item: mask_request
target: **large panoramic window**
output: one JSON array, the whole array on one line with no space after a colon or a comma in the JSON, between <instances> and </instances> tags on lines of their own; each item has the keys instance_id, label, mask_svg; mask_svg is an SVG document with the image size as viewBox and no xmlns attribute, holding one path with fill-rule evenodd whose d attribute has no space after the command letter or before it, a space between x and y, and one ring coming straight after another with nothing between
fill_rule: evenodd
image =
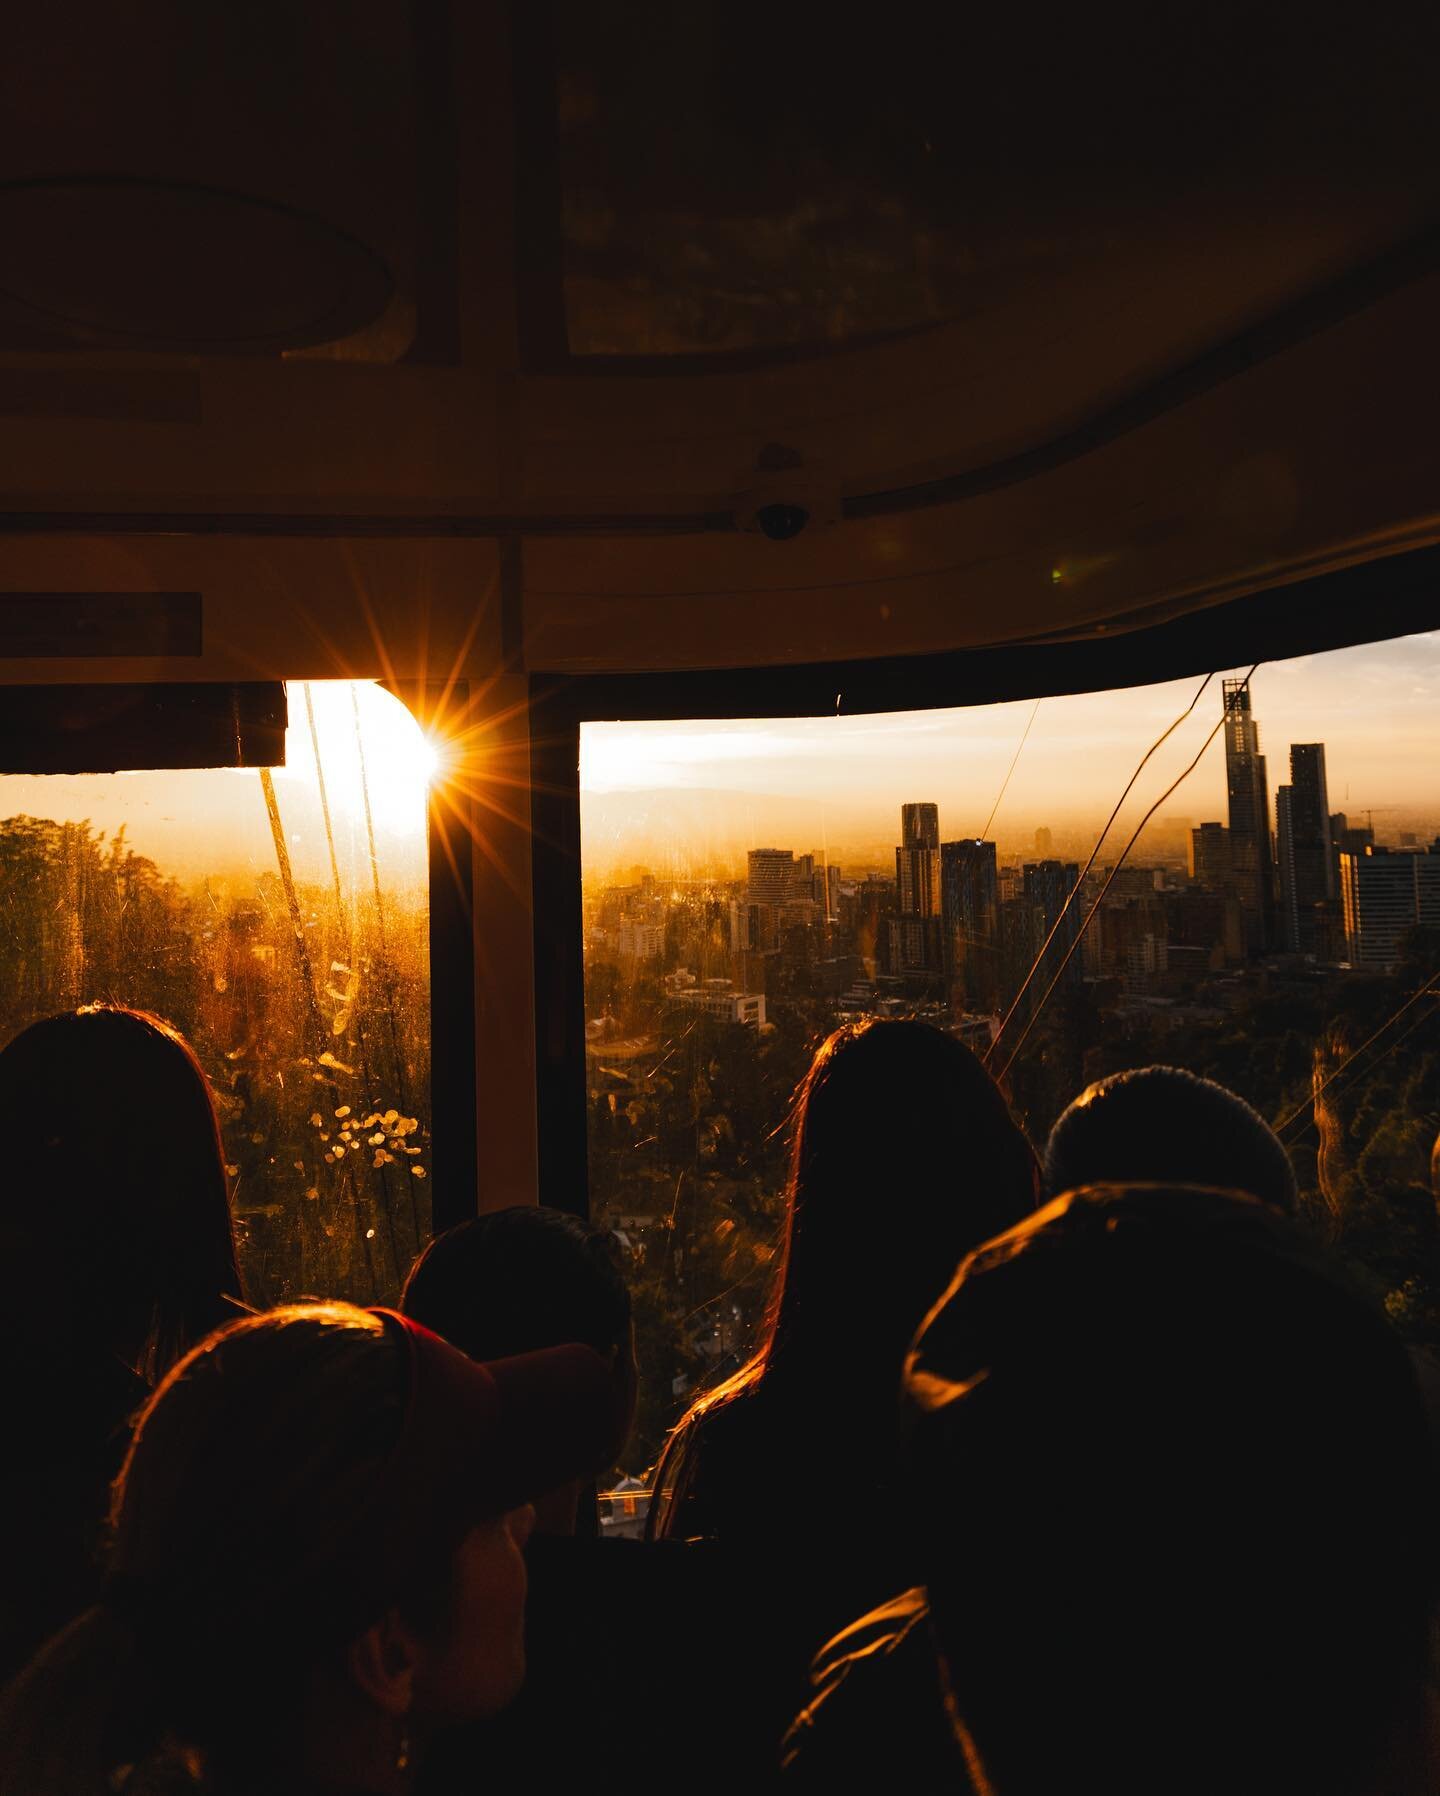
<instances>
[{"instance_id":1,"label":"large panoramic window","mask_svg":"<svg viewBox=\"0 0 1440 1796\"><path fill-rule=\"evenodd\" d=\"M628 1472L642 1476L693 1395L737 1368L756 1344L777 1261L791 1097L816 1045L839 1024L866 1016L917 1015L957 1034L987 1057L1035 1145L1088 1082L1128 1067L1167 1062L1219 1079L1278 1126L1295 1162L1306 1220L1339 1246L1411 1339L1440 1342L1440 1285L1429 1154L1440 1125L1440 1034L1433 1026L1440 959L1440 633L1146 687L978 708L858 717L586 725L581 736L587 1095L592 1213L618 1230L632 1258L644 1395Z\"/></svg>"},{"instance_id":2,"label":"large panoramic window","mask_svg":"<svg viewBox=\"0 0 1440 1796\"><path fill-rule=\"evenodd\" d=\"M217 1095L247 1294L261 1307L307 1294L392 1302L413 1256L430 1236L429 1171L430 1071L426 790L433 752L401 701L368 682L291 683L285 766L265 769L0 777L0 1040L42 1015L91 1002L135 1006L164 1016L190 1039Z\"/></svg>"}]
</instances>

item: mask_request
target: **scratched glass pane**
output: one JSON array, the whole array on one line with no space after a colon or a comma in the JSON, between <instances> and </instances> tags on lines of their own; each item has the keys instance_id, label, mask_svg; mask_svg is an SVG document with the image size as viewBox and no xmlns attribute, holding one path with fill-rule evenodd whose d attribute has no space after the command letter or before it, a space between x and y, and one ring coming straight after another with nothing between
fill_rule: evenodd
<instances>
[{"instance_id":1,"label":"scratched glass pane","mask_svg":"<svg viewBox=\"0 0 1440 1796\"><path fill-rule=\"evenodd\" d=\"M369 682L292 683L285 767L0 778L0 1039L43 1015L93 1001L153 1010L184 1032L202 1062L217 1097L247 1296L259 1306L309 1295L392 1302L413 1256L429 1238L430 1067L426 791L430 754L420 728L398 700Z\"/></svg>"}]
</instances>

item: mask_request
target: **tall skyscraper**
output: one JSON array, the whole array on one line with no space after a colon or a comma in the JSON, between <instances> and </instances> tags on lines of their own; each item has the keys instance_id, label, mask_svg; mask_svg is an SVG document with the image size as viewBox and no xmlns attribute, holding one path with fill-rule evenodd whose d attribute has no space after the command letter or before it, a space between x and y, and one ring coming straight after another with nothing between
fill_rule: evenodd
<instances>
[{"instance_id":1,"label":"tall skyscraper","mask_svg":"<svg viewBox=\"0 0 1440 1796\"><path fill-rule=\"evenodd\" d=\"M901 809L902 831L902 845L907 848L939 849L938 807L934 802L905 803Z\"/></svg>"},{"instance_id":2,"label":"tall skyscraper","mask_svg":"<svg viewBox=\"0 0 1440 1796\"><path fill-rule=\"evenodd\" d=\"M901 915L925 918L938 918L940 914L938 811L934 804L908 804L902 807L902 844L896 848L897 910Z\"/></svg>"},{"instance_id":3,"label":"tall skyscraper","mask_svg":"<svg viewBox=\"0 0 1440 1796\"><path fill-rule=\"evenodd\" d=\"M958 985L963 1003L972 1010L988 1011L999 1002L1001 963L999 929L999 893L995 842L967 839L940 845L940 867L943 963L946 976Z\"/></svg>"},{"instance_id":4,"label":"tall skyscraper","mask_svg":"<svg viewBox=\"0 0 1440 1796\"><path fill-rule=\"evenodd\" d=\"M1232 880L1243 910L1247 950L1254 955L1272 946L1275 938L1274 868L1271 842L1266 760L1259 747L1258 727L1252 714L1248 681L1234 678L1223 682L1224 728Z\"/></svg>"},{"instance_id":5,"label":"tall skyscraper","mask_svg":"<svg viewBox=\"0 0 1440 1796\"><path fill-rule=\"evenodd\" d=\"M912 803L901 806L902 841L896 850L896 910L890 929L892 971L901 974L939 975L941 971L940 930L941 907L938 808L934 803Z\"/></svg>"},{"instance_id":6,"label":"tall skyscraper","mask_svg":"<svg viewBox=\"0 0 1440 1796\"><path fill-rule=\"evenodd\" d=\"M1440 853L1404 851L1371 848L1361 854L1341 853L1340 868L1344 923L1349 960L1356 966L1379 968L1395 964L1401 958L1407 934L1417 926L1440 927Z\"/></svg>"},{"instance_id":7,"label":"tall skyscraper","mask_svg":"<svg viewBox=\"0 0 1440 1796\"><path fill-rule=\"evenodd\" d=\"M1321 953L1328 951L1329 926L1337 895L1337 869L1328 802L1324 744L1292 744L1290 752L1291 784L1276 790L1277 843L1282 933L1285 946L1294 952Z\"/></svg>"}]
</instances>

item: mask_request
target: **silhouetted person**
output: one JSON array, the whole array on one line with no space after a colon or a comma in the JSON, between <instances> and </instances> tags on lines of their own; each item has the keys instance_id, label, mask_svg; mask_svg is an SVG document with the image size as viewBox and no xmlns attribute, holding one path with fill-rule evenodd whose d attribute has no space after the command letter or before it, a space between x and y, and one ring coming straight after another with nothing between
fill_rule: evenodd
<instances>
[{"instance_id":1,"label":"silhouetted person","mask_svg":"<svg viewBox=\"0 0 1440 1796\"><path fill-rule=\"evenodd\" d=\"M426 1791L619 1786L632 1778L644 1756L661 1763L685 1751L693 1729L693 1692L733 1674L733 1662L717 1648L715 1616L728 1588L725 1569L706 1548L594 1538L594 1501L577 1480L535 1499L537 1522L526 1555L531 1578L525 1620L531 1672L519 1700L495 1721L442 1742L427 1774ZM616 1427L610 1461L618 1458L633 1421L637 1391L630 1300L615 1236L564 1212L539 1206L517 1206L483 1215L440 1234L417 1262L406 1283L402 1309L478 1360L578 1341L593 1349L610 1369ZM637 1735L637 1694L643 1695L644 1718ZM709 1751L706 1768L714 1771L719 1754ZM742 1755L732 1762L737 1775L747 1768Z\"/></svg>"},{"instance_id":2,"label":"silhouetted person","mask_svg":"<svg viewBox=\"0 0 1440 1796\"><path fill-rule=\"evenodd\" d=\"M1422 1737L1429 1619L1436 1588L1435 1483L1424 1418L1407 1355L1384 1318L1319 1246L1263 1204L1228 1192L1149 1187L1074 1192L969 1258L919 1334L905 1377L915 1483L911 1521L922 1543L931 1619L959 1743L980 1787L1007 1796L1096 1788L1122 1795L1357 1796L1434 1787ZM904 1739L891 1739L897 1779L906 1778Z\"/></svg>"},{"instance_id":3,"label":"silhouetted person","mask_svg":"<svg viewBox=\"0 0 1440 1796\"><path fill-rule=\"evenodd\" d=\"M621 1448L633 1422L637 1386L630 1298L614 1236L567 1213L543 1206L521 1205L487 1213L443 1232L418 1258L406 1282L400 1308L478 1361L574 1341L589 1346L612 1367ZM536 1533L551 1535L575 1534L580 1484L545 1495L537 1504Z\"/></svg>"},{"instance_id":4,"label":"silhouetted person","mask_svg":"<svg viewBox=\"0 0 1440 1796\"><path fill-rule=\"evenodd\" d=\"M0 1050L0 1135L6 1146L0 1185L0 1264L5 1270L5 1304L0 1309L0 1359L5 1371L8 1441L25 1475L0 1479L0 1678L9 1675L47 1635L92 1600L99 1578L97 1555L109 1489L127 1444L129 1419L174 1360L235 1312L242 1298L216 1111L204 1073L183 1038L163 1021L138 1011L94 1006L35 1022Z\"/></svg>"},{"instance_id":5,"label":"silhouetted person","mask_svg":"<svg viewBox=\"0 0 1440 1796\"><path fill-rule=\"evenodd\" d=\"M730 1545L763 1582L765 1609L745 1616L754 1656L769 1655L764 1678L791 1713L810 1654L834 1627L917 1576L895 1455L896 1403L903 1357L911 1336L965 1252L1034 1209L1039 1178L1033 1154L991 1078L968 1047L917 1021L885 1021L843 1028L822 1044L796 1098L785 1251L764 1336L752 1360L732 1380L698 1400L678 1428L662 1461L651 1524L658 1538L712 1537ZM772 1743L789 1716L778 1714Z\"/></svg>"},{"instance_id":6,"label":"silhouetted person","mask_svg":"<svg viewBox=\"0 0 1440 1796\"><path fill-rule=\"evenodd\" d=\"M1220 1084L1176 1067L1153 1066L1115 1074L1090 1086L1068 1106L1052 1128L1044 1154L1045 1187L1050 1196L1096 1182L1187 1182L1246 1192L1281 1212L1294 1213L1297 1203L1297 1182L1288 1154L1273 1131L1250 1105Z\"/></svg>"},{"instance_id":7,"label":"silhouetted person","mask_svg":"<svg viewBox=\"0 0 1440 1796\"><path fill-rule=\"evenodd\" d=\"M59 1796L162 1787L161 1771L198 1760L208 1796L400 1796L437 1729L500 1711L524 1678L524 1542L532 1520L527 1500L591 1468L613 1432L609 1371L587 1348L569 1347L480 1367L400 1315L336 1305L295 1306L228 1324L175 1368L142 1414L115 1496L113 1553L103 1600L55 1638L10 1691L0 1712L0 1791L5 1796Z\"/></svg>"}]
</instances>

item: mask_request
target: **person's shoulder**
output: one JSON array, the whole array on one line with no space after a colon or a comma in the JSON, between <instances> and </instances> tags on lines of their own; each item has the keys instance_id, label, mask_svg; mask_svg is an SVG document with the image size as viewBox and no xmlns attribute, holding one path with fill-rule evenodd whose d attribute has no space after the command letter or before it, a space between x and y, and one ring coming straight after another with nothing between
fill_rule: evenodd
<instances>
[{"instance_id":1,"label":"person's shoulder","mask_svg":"<svg viewBox=\"0 0 1440 1796\"><path fill-rule=\"evenodd\" d=\"M929 1613L926 1590L915 1586L858 1618L825 1644L812 1662L809 1681L819 1693L844 1680L858 1663L877 1658L883 1659L906 1649L912 1635L922 1630L922 1643L929 1643L923 1632Z\"/></svg>"},{"instance_id":2,"label":"person's shoulder","mask_svg":"<svg viewBox=\"0 0 1440 1796\"><path fill-rule=\"evenodd\" d=\"M756 1456L751 1426L753 1404L749 1392L737 1392L685 1416L670 1436L658 1469L649 1533L651 1538L693 1539L730 1531L744 1518L743 1488L752 1482Z\"/></svg>"},{"instance_id":3,"label":"person's shoulder","mask_svg":"<svg viewBox=\"0 0 1440 1796\"><path fill-rule=\"evenodd\" d=\"M946 1715L924 1589L913 1588L866 1613L834 1636L815 1657L810 1670L811 1698L792 1724L781 1746L781 1765L788 1783L828 1788L838 1780L905 1774L927 1782L937 1777L957 1792L970 1788Z\"/></svg>"}]
</instances>

